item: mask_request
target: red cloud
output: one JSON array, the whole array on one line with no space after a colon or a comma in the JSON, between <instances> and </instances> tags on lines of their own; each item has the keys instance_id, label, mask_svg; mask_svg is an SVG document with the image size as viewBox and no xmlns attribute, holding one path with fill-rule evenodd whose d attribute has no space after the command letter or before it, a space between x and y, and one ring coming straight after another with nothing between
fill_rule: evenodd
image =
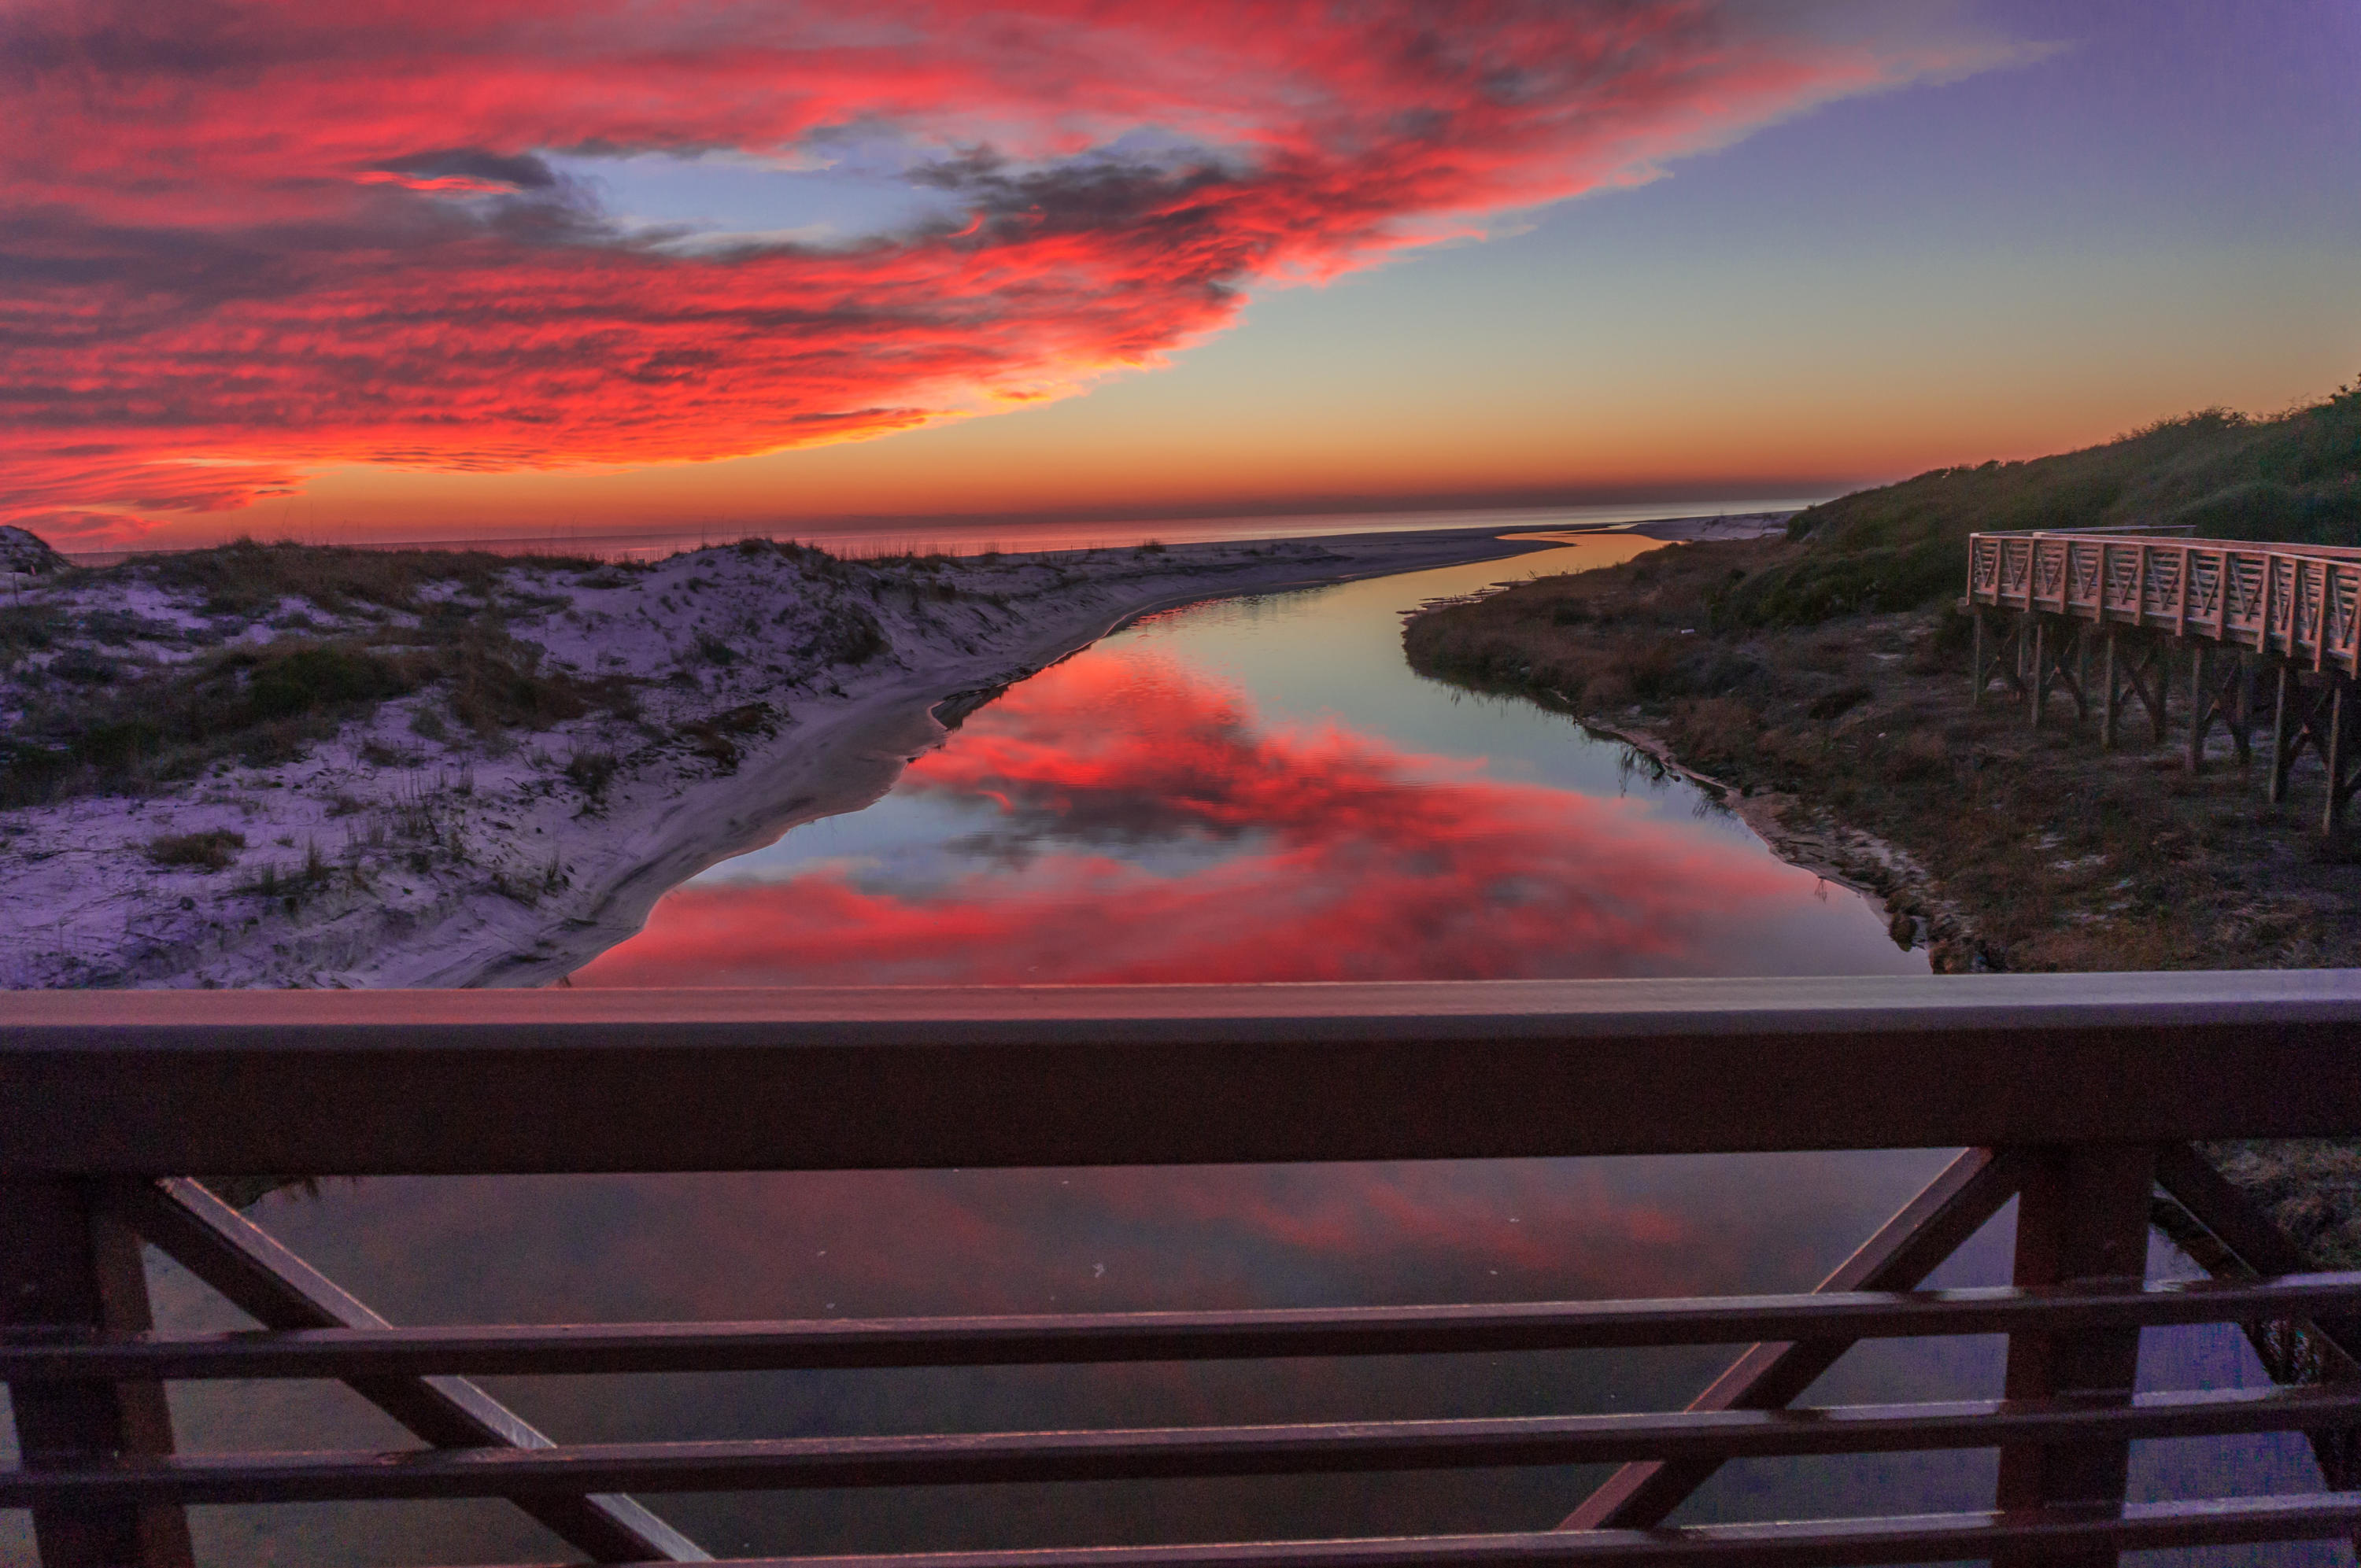
<instances>
[{"instance_id":1,"label":"red cloud","mask_svg":"<svg viewBox=\"0 0 2361 1568\"><path fill-rule=\"evenodd\" d=\"M1747 934L1812 899L1814 881L1737 843L1649 817L1638 804L1471 776L1339 729L1259 731L1241 698L1152 656L1132 653L1071 662L1034 678L971 720L953 744L914 763L903 787L988 807L991 826L961 843L947 883L876 886L840 870L815 870L783 883L685 886L659 903L645 931L578 971L577 983L620 985L1237 981L1576 976L1719 971L1748 947Z\"/></svg>"},{"instance_id":2,"label":"red cloud","mask_svg":"<svg viewBox=\"0 0 2361 1568\"><path fill-rule=\"evenodd\" d=\"M1328 276L1504 209L1621 181L1801 105L1961 64L1966 45L1830 42L1830 27L1783 32L1719 0L1492 0L1436 10L1415 0L1176 5L884 0L792 7L531 0L455 7L424 0L27 0L0 19L0 509L54 506L19 492L71 488L77 501L137 508L236 507L322 461L486 468L708 458L863 436L1063 390L1223 326L1256 282ZM820 156L855 130L917 149L907 178L951 213L831 248L768 240L697 247L625 228L544 161L563 151Z\"/></svg>"}]
</instances>

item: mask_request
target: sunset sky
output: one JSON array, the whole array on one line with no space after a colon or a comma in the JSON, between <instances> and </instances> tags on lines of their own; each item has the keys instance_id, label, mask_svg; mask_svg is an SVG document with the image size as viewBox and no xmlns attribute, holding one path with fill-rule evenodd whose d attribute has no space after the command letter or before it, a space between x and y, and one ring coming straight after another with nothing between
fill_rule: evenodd
<instances>
[{"instance_id":1,"label":"sunset sky","mask_svg":"<svg viewBox=\"0 0 2361 1568\"><path fill-rule=\"evenodd\" d=\"M982 514L1077 517L1824 494L1946 463L2053 451L2207 403L2270 412L2361 372L2361 11L2345 0L1380 0L1203 4L553 0L6 0L0 29L0 516L80 548L256 535L451 537Z\"/></svg>"}]
</instances>

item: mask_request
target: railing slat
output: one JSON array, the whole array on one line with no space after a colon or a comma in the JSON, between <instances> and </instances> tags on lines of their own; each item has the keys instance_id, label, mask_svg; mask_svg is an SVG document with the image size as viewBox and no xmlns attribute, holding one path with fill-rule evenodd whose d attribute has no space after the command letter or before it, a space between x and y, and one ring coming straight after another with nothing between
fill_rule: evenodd
<instances>
[{"instance_id":1,"label":"railing slat","mask_svg":"<svg viewBox=\"0 0 2361 1568\"><path fill-rule=\"evenodd\" d=\"M472 1376L996 1365L1555 1350L2001 1333L2034 1323L2062 1329L2224 1322L2361 1309L2361 1272L2292 1276L2265 1280L2158 1282L2135 1290L1988 1288L1916 1292L1850 1291L1776 1296L1437 1306L966 1318L410 1327L97 1337L79 1343L0 1334L0 1378L368 1378L450 1372Z\"/></svg>"},{"instance_id":2,"label":"railing slat","mask_svg":"<svg viewBox=\"0 0 2361 1568\"><path fill-rule=\"evenodd\" d=\"M177 1499L190 1504L508 1497L579 1491L721 1491L1316 1474L1609 1462L1665 1456L1730 1458L1993 1447L2006 1442L2121 1442L2339 1427L2361 1423L2361 1387L2323 1387L2146 1393L2127 1398L1957 1401L1899 1405L1277 1426L817 1438L368 1453L197 1455L0 1471L0 1508L126 1497Z\"/></svg>"},{"instance_id":3,"label":"railing slat","mask_svg":"<svg viewBox=\"0 0 2361 1568\"><path fill-rule=\"evenodd\" d=\"M1858 1568L1861 1565L1972 1560L2012 1547L2074 1551L2097 1546L2130 1551L2340 1537L2361 1526L2361 1492L2127 1505L2120 1509L2064 1508L2019 1513L1983 1512L1552 1533L972 1552L899 1555L775 1557L729 1559L729 1568L1551 1568L1627 1563L1656 1568Z\"/></svg>"}]
</instances>

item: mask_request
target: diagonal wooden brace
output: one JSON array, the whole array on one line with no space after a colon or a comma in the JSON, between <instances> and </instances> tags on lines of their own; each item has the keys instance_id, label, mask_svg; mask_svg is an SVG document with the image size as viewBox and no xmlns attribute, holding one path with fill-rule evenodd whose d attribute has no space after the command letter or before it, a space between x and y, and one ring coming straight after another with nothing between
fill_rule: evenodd
<instances>
[{"instance_id":1,"label":"diagonal wooden brace","mask_svg":"<svg viewBox=\"0 0 2361 1568\"><path fill-rule=\"evenodd\" d=\"M2159 1221L2183 1249L2217 1278L2237 1278L2301 1273L2314 1266L2253 1200L2221 1175L2198 1149L2188 1145L2169 1145L2158 1149L2156 1179L2167 1200L2159 1201ZM2244 1324L2259 1358L2275 1381L2288 1384L2361 1381L2361 1321L2340 1317ZM2328 1486L2343 1490L2361 1483L2361 1431L2324 1430L2306 1433ZM2185 1231L2187 1224L2202 1228L2193 1235Z\"/></svg>"},{"instance_id":2,"label":"diagonal wooden brace","mask_svg":"<svg viewBox=\"0 0 2361 1568\"><path fill-rule=\"evenodd\" d=\"M2030 615L2031 630L2022 645L2029 651L2029 683L2026 689L2031 727L2042 727L2051 690L2062 686L2074 702L2078 718L2089 715L2082 674L2087 663L2081 626L2059 615ZM2070 662L2068 647L2070 642L2076 650Z\"/></svg>"},{"instance_id":3,"label":"diagonal wooden brace","mask_svg":"<svg viewBox=\"0 0 2361 1568\"><path fill-rule=\"evenodd\" d=\"M2285 803L2291 770L2307 747L2325 758L2329 711L2333 694L2328 682L2319 682L2307 688L2299 669L2291 663L2280 660L2276 670L2271 768L2266 798L2274 806Z\"/></svg>"},{"instance_id":4,"label":"diagonal wooden brace","mask_svg":"<svg viewBox=\"0 0 2361 1568\"><path fill-rule=\"evenodd\" d=\"M1993 614L1981 606L1972 607L1971 707L1982 707L1983 696L1994 679L2004 680L2013 691L2023 694L2027 689L2019 667L2024 662L2023 621Z\"/></svg>"},{"instance_id":5,"label":"diagonal wooden brace","mask_svg":"<svg viewBox=\"0 0 2361 1568\"><path fill-rule=\"evenodd\" d=\"M2202 769L2206 741L2217 722L2231 735L2237 762L2243 767L2251 761L2251 682L2245 654L2236 649L2209 650L2203 643L2192 644L2191 662L2191 718L2186 745L2185 766L2192 773Z\"/></svg>"},{"instance_id":6,"label":"diagonal wooden brace","mask_svg":"<svg viewBox=\"0 0 2361 1568\"><path fill-rule=\"evenodd\" d=\"M127 1181L109 1186L105 1205L126 1224L268 1329L390 1327L386 1320L305 1263L263 1230L193 1179L168 1179L153 1182ZM356 1379L348 1385L417 1436L438 1447L547 1448L553 1441L464 1377L430 1376ZM602 1563L711 1562L709 1555L632 1498L620 1495L517 1497L516 1505L570 1544Z\"/></svg>"},{"instance_id":7,"label":"diagonal wooden brace","mask_svg":"<svg viewBox=\"0 0 2361 1568\"><path fill-rule=\"evenodd\" d=\"M2015 1151L1966 1150L1816 1288L1820 1291L1913 1289L2015 1195L2028 1168ZM1627 1463L1560 1523L1558 1530L1643 1529L1659 1525L1720 1467L1718 1460ZM1692 1410L1783 1409L1798 1398L1856 1342L1848 1340L1754 1344L1690 1405Z\"/></svg>"},{"instance_id":8,"label":"diagonal wooden brace","mask_svg":"<svg viewBox=\"0 0 2361 1568\"><path fill-rule=\"evenodd\" d=\"M2114 750L2120 740L2120 722L2126 696L2136 696L2149 718L2153 741L2160 744L2166 736L2169 650L2159 637L2111 626L2103 640L2102 667L2101 739L2103 749Z\"/></svg>"}]
</instances>

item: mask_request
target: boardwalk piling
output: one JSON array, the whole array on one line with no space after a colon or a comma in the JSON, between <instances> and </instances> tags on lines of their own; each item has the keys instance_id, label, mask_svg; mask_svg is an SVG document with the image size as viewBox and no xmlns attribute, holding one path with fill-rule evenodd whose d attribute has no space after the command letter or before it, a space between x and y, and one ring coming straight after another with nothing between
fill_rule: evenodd
<instances>
[{"instance_id":1,"label":"boardwalk piling","mask_svg":"<svg viewBox=\"0 0 2361 1568\"><path fill-rule=\"evenodd\" d=\"M2343 804L2337 784L2345 762L2345 754L2349 746L2345 695L2341 685L2331 682L2327 698L2328 718L2325 737L2321 745L2328 783L2322 823L2323 833L2333 833L2342 826Z\"/></svg>"},{"instance_id":2,"label":"boardwalk piling","mask_svg":"<svg viewBox=\"0 0 2361 1568\"><path fill-rule=\"evenodd\" d=\"M2213 716L2213 707L2209 704L2206 678L2208 659L2206 648L2201 643L2193 643L2190 650L2190 718L2184 760L2186 771L2193 774L2202 770L2203 761L2204 744Z\"/></svg>"},{"instance_id":3,"label":"boardwalk piling","mask_svg":"<svg viewBox=\"0 0 2361 1568\"><path fill-rule=\"evenodd\" d=\"M2326 737L2321 747L2327 777L2327 789L2322 821L2322 833L2331 836L2342 829L2347 802L2361 784L2361 747L2356 744L2353 682L2340 675L2326 675L2328 719Z\"/></svg>"},{"instance_id":4,"label":"boardwalk piling","mask_svg":"<svg viewBox=\"0 0 2361 1568\"><path fill-rule=\"evenodd\" d=\"M2119 743L2118 729L2120 685L2118 668L2118 633L2112 628L2107 630L2103 639L2102 667L2101 744L2103 751L2114 751Z\"/></svg>"},{"instance_id":5,"label":"boardwalk piling","mask_svg":"<svg viewBox=\"0 0 2361 1568\"><path fill-rule=\"evenodd\" d=\"M2294 747L2301 743L2301 718L2290 711L2301 696L2292 666L2279 660L2275 670L2271 764L2267 785L2267 802L2274 806L2284 803Z\"/></svg>"},{"instance_id":6,"label":"boardwalk piling","mask_svg":"<svg viewBox=\"0 0 2361 1568\"><path fill-rule=\"evenodd\" d=\"M2046 617L2028 614L2031 624L2030 646L2033 669L2029 697L2031 728L2037 730L2041 728L2050 684L2050 668L2054 662L2054 650L2050 645Z\"/></svg>"}]
</instances>

